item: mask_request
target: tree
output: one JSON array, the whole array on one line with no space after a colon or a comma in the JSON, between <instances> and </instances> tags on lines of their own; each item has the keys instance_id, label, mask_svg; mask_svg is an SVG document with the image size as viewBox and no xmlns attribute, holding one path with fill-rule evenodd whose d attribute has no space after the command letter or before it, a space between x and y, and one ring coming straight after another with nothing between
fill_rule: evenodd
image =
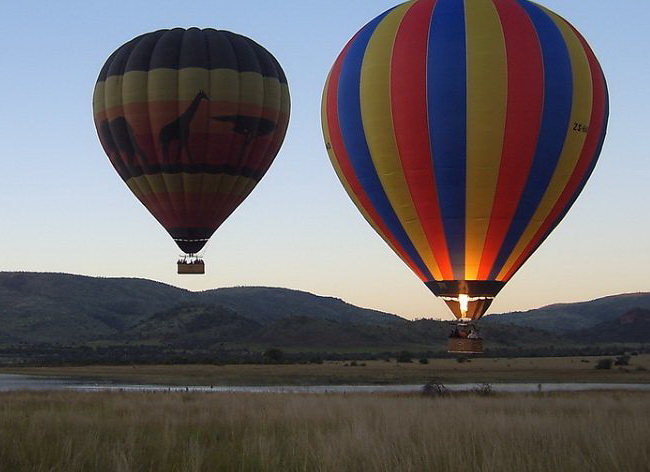
<instances>
[{"instance_id":1,"label":"tree","mask_svg":"<svg viewBox=\"0 0 650 472\"><path fill-rule=\"evenodd\" d=\"M265 363L269 363L274 364L282 363L284 359L284 352L277 348L270 348L264 352L263 357Z\"/></svg>"},{"instance_id":2,"label":"tree","mask_svg":"<svg viewBox=\"0 0 650 472\"><path fill-rule=\"evenodd\" d=\"M413 356L411 352L407 351L401 351L398 356L397 358L397 362L402 363L410 363L412 362L412 358Z\"/></svg>"}]
</instances>

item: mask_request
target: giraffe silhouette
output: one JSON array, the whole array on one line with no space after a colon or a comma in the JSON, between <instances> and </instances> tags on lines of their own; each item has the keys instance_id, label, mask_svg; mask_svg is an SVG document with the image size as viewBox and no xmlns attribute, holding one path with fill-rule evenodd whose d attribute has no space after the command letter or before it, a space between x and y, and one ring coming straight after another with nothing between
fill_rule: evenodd
<instances>
[{"instance_id":1,"label":"giraffe silhouette","mask_svg":"<svg viewBox=\"0 0 650 472\"><path fill-rule=\"evenodd\" d=\"M133 168L136 155L142 164L147 163L147 157L139 146L136 139L132 128L124 116L120 116L109 121L108 119L101 122L99 126L98 133L108 152L119 154L124 153L126 156L126 165L121 158L115 160L116 164L120 166L125 173L129 173L129 167Z\"/></svg>"},{"instance_id":2,"label":"giraffe silhouette","mask_svg":"<svg viewBox=\"0 0 650 472\"><path fill-rule=\"evenodd\" d=\"M175 161L180 161L182 150L186 151L190 161L193 161L189 145L189 127L202 100L208 100L208 97L203 90L199 90L189 106L177 119L164 126L159 133L159 138L162 145L163 153L163 163L170 163L169 147L172 142L178 141L178 149L175 157Z\"/></svg>"},{"instance_id":3,"label":"giraffe silhouette","mask_svg":"<svg viewBox=\"0 0 650 472\"><path fill-rule=\"evenodd\" d=\"M215 121L229 122L233 124L232 132L244 136L244 142L239 155L240 162L254 138L269 134L277 127L276 123L271 120L264 118L246 115L224 115L220 116L214 116L210 118Z\"/></svg>"}]
</instances>

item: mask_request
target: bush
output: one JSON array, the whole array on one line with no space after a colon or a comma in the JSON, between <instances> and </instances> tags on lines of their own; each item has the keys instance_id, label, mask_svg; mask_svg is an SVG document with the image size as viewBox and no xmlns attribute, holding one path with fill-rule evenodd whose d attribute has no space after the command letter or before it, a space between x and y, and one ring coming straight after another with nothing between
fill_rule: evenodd
<instances>
[{"instance_id":1,"label":"bush","mask_svg":"<svg viewBox=\"0 0 650 472\"><path fill-rule=\"evenodd\" d=\"M398 356L397 358L397 362L400 363L411 363L413 355L408 351L401 351Z\"/></svg>"},{"instance_id":2,"label":"bush","mask_svg":"<svg viewBox=\"0 0 650 472\"><path fill-rule=\"evenodd\" d=\"M282 350L275 348L271 348L264 352L263 357L264 362L273 364L282 363L284 359L284 353Z\"/></svg>"},{"instance_id":3,"label":"bush","mask_svg":"<svg viewBox=\"0 0 650 472\"><path fill-rule=\"evenodd\" d=\"M422 391L422 395L429 397L444 397L450 394L448 390L445 385L437 381L433 380L428 382L423 386Z\"/></svg>"},{"instance_id":4,"label":"bush","mask_svg":"<svg viewBox=\"0 0 650 472\"><path fill-rule=\"evenodd\" d=\"M428 364L429 362L428 358L420 358L419 361L420 364Z\"/></svg>"},{"instance_id":5,"label":"bush","mask_svg":"<svg viewBox=\"0 0 650 472\"><path fill-rule=\"evenodd\" d=\"M492 388L490 383L481 383L476 387L471 390L471 392L477 395L482 396L491 396L493 393Z\"/></svg>"},{"instance_id":6,"label":"bush","mask_svg":"<svg viewBox=\"0 0 650 472\"><path fill-rule=\"evenodd\" d=\"M595 369L604 370L606 370L611 369L614 362L613 359L609 358L604 358L606 359L600 359L595 366Z\"/></svg>"},{"instance_id":7,"label":"bush","mask_svg":"<svg viewBox=\"0 0 650 472\"><path fill-rule=\"evenodd\" d=\"M620 355L622 356L618 356L614 362L614 365L619 366L625 366L629 365L630 357L629 355Z\"/></svg>"}]
</instances>

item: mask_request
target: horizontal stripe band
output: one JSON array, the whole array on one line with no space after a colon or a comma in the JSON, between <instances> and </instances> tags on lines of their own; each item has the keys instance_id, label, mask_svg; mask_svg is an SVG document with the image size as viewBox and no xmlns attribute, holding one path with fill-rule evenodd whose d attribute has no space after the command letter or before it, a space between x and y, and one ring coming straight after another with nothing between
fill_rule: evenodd
<instances>
[{"instance_id":1,"label":"horizontal stripe band","mask_svg":"<svg viewBox=\"0 0 650 472\"><path fill-rule=\"evenodd\" d=\"M99 80L133 71L146 71L159 68L179 69L189 67L234 69L243 72L256 72L268 76L273 76L286 83L286 78L277 61L268 51L251 39L231 32L206 29L191 28L187 30L179 28L168 30L161 30L141 35L123 45L110 56L99 75Z\"/></svg>"},{"instance_id":2,"label":"horizontal stripe band","mask_svg":"<svg viewBox=\"0 0 650 472\"><path fill-rule=\"evenodd\" d=\"M245 176L239 175L200 173L191 174L186 172L180 173L168 173L150 174L132 178L126 181L127 186L139 197L153 193L192 193L207 194L230 193L236 195L247 195L257 183L257 180Z\"/></svg>"}]
</instances>

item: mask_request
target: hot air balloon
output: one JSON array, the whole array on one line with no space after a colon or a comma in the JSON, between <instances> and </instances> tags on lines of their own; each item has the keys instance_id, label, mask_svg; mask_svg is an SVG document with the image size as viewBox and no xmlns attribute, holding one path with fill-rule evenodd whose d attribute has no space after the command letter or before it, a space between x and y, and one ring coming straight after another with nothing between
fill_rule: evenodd
<instances>
[{"instance_id":1,"label":"hot air balloon","mask_svg":"<svg viewBox=\"0 0 650 472\"><path fill-rule=\"evenodd\" d=\"M458 320L459 338L450 338L450 351L482 352L482 342L472 326L486 312L494 298L568 212L592 172L602 148L608 116L608 97L605 79L595 55L581 35L563 18L539 5L526 0L414 0L399 5L374 18L351 39L335 61L326 82L322 104L322 123L326 146L334 169L348 194L368 222L435 295L442 297Z\"/></svg>"},{"instance_id":2,"label":"hot air balloon","mask_svg":"<svg viewBox=\"0 0 650 472\"><path fill-rule=\"evenodd\" d=\"M249 38L226 31L175 28L143 34L121 46L108 59L101 70L94 90L93 109L95 124L102 145L116 171L129 188L167 231L185 255L178 262L178 273L204 273L204 263L197 255L214 232L249 194L267 171L279 150L288 127L290 100L286 77L277 60L265 49Z\"/></svg>"}]
</instances>

